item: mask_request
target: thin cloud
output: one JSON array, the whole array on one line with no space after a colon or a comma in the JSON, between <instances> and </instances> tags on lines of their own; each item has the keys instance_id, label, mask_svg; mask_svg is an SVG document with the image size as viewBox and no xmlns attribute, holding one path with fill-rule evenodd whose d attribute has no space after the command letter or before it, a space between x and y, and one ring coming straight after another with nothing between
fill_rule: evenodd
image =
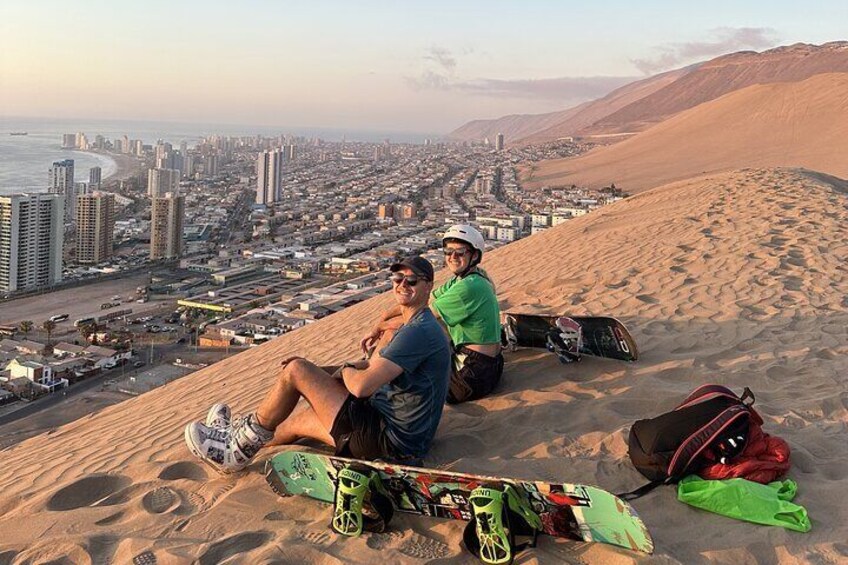
<instances>
[{"instance_id":1,"label":"thin cloud","mask_svg":"<svg viewBox=\"0 0 848 565\"><path fill-rule=\"evenodd\" d=\"M452 85L452 89L476 95L507 98L542 99L554 100L575 99L592 99L601 97L617 88L633 81L634 77L564 77L544 79L516 79L512 80L492 79L477 79L469 81L458 82Z\"/></svg>"},{"instance_id":2,"label":"thin cloud","mask_svg":"<svg viewBox=\"0 0 848 565\"><path fill-rule=\"evenodd\" d=\"M417 91L432 90L462 92L470 95L501 98L552 100L582 100L598 98L623 85L633 81L635 77L610 77L606 76L588 77L565 77L538 79L496 79L486 78L464 79L457 77L458 62L456 56L445 48L435 46L429 48L423 56L424 68L418 76L404 78L409 87Z\"/></svg>"},{"instance_id":3,"label":"thin cloud","mask_svg":"<svg viewBox=\"0 0 848 565\"><path fill-rule=\"evenodd\" d=\"M770 48L778 43L776 30L769 28L737 28L721 27L710 31L716 38L711 41L676 43L669 44L657 47L658 54L654 58L634 59L630 60L640 71L647 75L670 69L674 67L690 63L695 59L711 58L731 52L748 49L759 49Z\"/></svg>"},{"instance_id":4,"label":"thin cloud","mask_svg":"<svg viewBox=\"0 0 848 565\"><path fill-rule=\"evenodd\" d=\"M437 46L431 46L427 51L424 56L425 61L429 61L435 63L438 67L451 74L455 69L457 65L457 60L448 49Z\"/></svg>"}]
</instances>

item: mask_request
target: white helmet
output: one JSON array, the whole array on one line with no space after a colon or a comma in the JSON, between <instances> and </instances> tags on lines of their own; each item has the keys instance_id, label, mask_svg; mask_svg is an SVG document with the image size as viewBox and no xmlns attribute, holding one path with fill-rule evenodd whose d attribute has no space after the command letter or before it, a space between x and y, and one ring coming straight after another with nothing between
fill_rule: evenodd
<instances>
[{"instance_id":1,"label":"white helmet","mask_svg":"<svg viewBox=\"0 0 848 565\"><path fill-rule=\"evenodd\" d=\"M458 224L450 227L445 233L442 239L443 244L450 240L457 240L469 244L475 250L479 251L479 256L475 264L479 262L482 258L485 246L484 239L480 232L471 225L462 224Z\"/></svg>"}]
</instances>

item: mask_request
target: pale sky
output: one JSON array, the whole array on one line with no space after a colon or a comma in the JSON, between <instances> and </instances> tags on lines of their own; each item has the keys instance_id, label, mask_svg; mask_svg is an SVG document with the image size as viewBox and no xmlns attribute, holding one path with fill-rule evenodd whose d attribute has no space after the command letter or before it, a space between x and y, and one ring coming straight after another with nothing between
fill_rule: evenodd
<instances>
[{"instance_id":1,"label":"pale sky","mask_svg":"<svg viewBox=\"0 0 848 565\"><path fill-rule=\"evenodd\" d=\"M597 97L633 80L738 50L757 50L800 42L819 44L848 38L848 1L699 2L696 7L680 1L459 1L394 2L246 0L232 1L147 0L142 2L86 0L1 0L0 5L0 116L147 120L291 127L307 126L437 133L446 133L472 119L561 110Z\"/></svg>"}]
</instances>

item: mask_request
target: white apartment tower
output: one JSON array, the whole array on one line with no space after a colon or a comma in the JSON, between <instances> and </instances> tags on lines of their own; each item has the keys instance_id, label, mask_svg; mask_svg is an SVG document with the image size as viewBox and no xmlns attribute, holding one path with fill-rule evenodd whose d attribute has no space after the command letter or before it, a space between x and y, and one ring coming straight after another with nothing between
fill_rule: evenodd
<instances>
[{"instance_id":1,"label":"white apartment tower","mask_svg":"<svg viewBox=\"0 0 848 565\"><path fill-rule=\"evenodd\" d=\"M259 154L257 161L257 177L256 204L270 205L282 199L282 177L284 153L280 150L275 148L275 150L265 151Z\"/></svg>"},{"instance_id":2,"label":"white apartment tower","mask_svg":"<svg viewBox=\"0 0 848 565\"><path fill-rule=\"evenodd\" d=\"M81 264L97 264L105 261L113 255L113 242L115 199L113 194L96 191L89 194L79 195L77 199L76 233L76 261Z\"/></svg>"},{"instance_id":3,"label":"white apartment tower","mask_svg":"<svg viewBox=\"0 0 848 565\"><path fill-rule=\"evenodd\" d=\"M49 177L48 192L54 194L60 194L65 196L65 206L64 217L66 221L74 220L75 214L75 191L76 189L74 181L74 160L70 159L54 162L49 172Z\"/></svg>"},{"instance_id":4,"label":"white apartment tower","mask_svg":"<svg viewBox=\"0 0 848 565\"><path fill-rule=\"evenodd\" d=\"M29 290L49 286L62 280L62 256L64 225L64 196L60 194L34 193L0 196L0 291L9 292Z\"/></svg>"},{"instance_id":5,"label":"white apartment tower","mask_svg":"<svg viewBox=\"0 0 848 565\"><path fill-rule=\"evenodd\" d=\"M162 196L156 196L152 198L151 217L150 256L151 260L177 258L181 256L183 244L183 225L185 201L184 196L169 192Z\"/></svg>"},{"instance_id":6,"label":"white apartment tower","mask_svg":"<svg viewBox=\"0 0 848 565\"><path fill-rule=\"evenodd\" d=\"M149 169L148 174L148 194L151 198L161 196L168 192L176 193L179 187L180 171L173 169L160 169Z\"/></svg>"},{"instance_id":7,"label":"white apartment tower","mask_svg":"<svg viewBox=\"0 0 848 565\"><path fill-rule=\"evenodd\" d=\"M504 134L502 133L498 133L496 137L496 144L495 149L498 151L502 151L504 148Z\"/></svg>"}]
</instances>

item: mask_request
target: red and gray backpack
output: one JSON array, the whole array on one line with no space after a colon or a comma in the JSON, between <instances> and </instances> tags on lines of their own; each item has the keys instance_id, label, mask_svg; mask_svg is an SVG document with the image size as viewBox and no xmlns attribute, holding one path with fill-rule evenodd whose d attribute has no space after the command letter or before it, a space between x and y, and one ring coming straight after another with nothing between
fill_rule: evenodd
<instances>
[{"instance_id":1,"label":"red and gray backpack","mask_svg":"<svg viewBox=\"0 0 848 565\"><path fill-rule=\"evenodd\" d=\"M619 495L626 500L631 500L647 493L658 485L676 483L685 476L696 472L705 466L714 463L727 463L742 452L747 444L750 421L760 419L752 407L755 399L753 393L746 387L741 397L724 386L711 384L699 387L672 411L653 418L636 421L631 428L628 440L630 458L637 470L652 482L631 492Z\"/></svg>"}]
</instances>

